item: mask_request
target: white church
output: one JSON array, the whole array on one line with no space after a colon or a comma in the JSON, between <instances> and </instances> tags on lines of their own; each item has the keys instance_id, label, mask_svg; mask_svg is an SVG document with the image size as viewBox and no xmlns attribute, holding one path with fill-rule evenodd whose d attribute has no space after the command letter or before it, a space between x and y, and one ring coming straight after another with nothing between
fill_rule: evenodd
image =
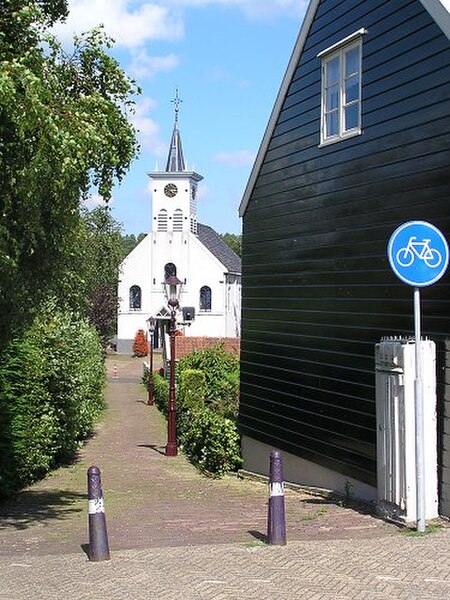
<instances>
[{"instance_id":1,"label":"white church","mask_svg":"<svg viewBox=\"0 0 450 600\"><path fill-rule=\"evenodd\" d=\"M154 338L155 348L160 347L169 328L170 314L163 283L174 275L181 283L180 308L177 314L177 331L187 336L226 337L240 337L241 297L241 260L223 241L211 227L197 222L197 196L198 184L203 178L200 174L186 169L178 123L179 101L178 92L175 101L175 120L166 169L150 173L150 186L152 198L151 231L124 260L120 267L117 351L121 353L131 353L134 339L139 328L147 332L147 320L152 316L157 322Z\"/></svg>"}]
</instances>

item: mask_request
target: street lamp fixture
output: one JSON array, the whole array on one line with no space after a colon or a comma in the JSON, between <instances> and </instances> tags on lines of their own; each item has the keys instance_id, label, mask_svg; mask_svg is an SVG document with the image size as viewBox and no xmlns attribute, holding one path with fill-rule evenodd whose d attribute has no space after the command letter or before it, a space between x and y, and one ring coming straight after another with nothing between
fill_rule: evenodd
<instances>
[{"instance_id":1,"label":"street lamp fixture","mask_svg":"<svg viewBox=\"0 0 450 600\"><path fill-rule=\"evenodd\" d=\"M179 299L181 292L182 283L176 276L172 275L164 281L164 287L168 305L170 310L170 328L169 332L170 340L170 368L169 391L168 418L168 430L167 443L165 451L166 456L177 456L176 415L175 378L175 348L176 326L176 315L180 305Z\"/></svg>"},{"instance_id":2,"label":"street lamp fixture","mask_svg":"<svg viewBox=\"0 0 450 600\"><path fill-rule=\"evenodd\" d=\"M147 319L148 332L149 348L149 371L148 394L148 405L154 405L154 386L153 363L154 335L156 324L156 319L152 316Z\"/></svg>"}]
</instances>

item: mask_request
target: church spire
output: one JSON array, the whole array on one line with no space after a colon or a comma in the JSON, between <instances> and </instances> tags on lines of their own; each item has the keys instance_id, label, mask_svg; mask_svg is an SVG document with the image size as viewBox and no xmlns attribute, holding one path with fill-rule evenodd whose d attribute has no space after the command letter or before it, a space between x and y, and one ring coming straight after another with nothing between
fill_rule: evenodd
<instances>
[{"instance_id":1,"label":"church spire","mask_svg":"<svg viewBox=\"0 0 450 600\"><path fill-rule=\"evenodd\" d=\"M182 147L180 133L178 127L178 120L179 106L182 101L179 97L177 87L175 99L171 101L175 104L175 119L170 148L166 168L166 172L181 172L185 171L185 164Z\"/></svg>"}]
</instances>

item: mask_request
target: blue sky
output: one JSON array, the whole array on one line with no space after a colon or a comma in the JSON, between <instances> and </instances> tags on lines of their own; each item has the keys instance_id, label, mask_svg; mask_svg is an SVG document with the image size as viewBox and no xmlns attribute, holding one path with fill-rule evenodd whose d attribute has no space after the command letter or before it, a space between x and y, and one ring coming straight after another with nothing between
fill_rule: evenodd
<instances>
[{"instance_id":1,"label":"blue sky","mask_svg":"<svg viewBox=\"0 0 450 600\"><path fill-rule=\"evenodd\" d=\"M65 42L73 32L79 33L101 23L116 42L113 53L123 67L137 82L144 92L136 100L136 113L133 120L140 133L141 152L122 184L115 189L112 202L113 216L122 223L125 233L149 232L151 203L148 173L165 167L174 118L173 98L178 87L181 100L179 123L187 169L194 169L204 177L199 189L198 221L211 225L219 233L240 233L241 225L238 215L238 207L296 39L307 4L304 0L69 0L70 14L67 24L56 28L55 34ZM93 196L90 206L98 200Z\"/></svg>"}]
</instances>

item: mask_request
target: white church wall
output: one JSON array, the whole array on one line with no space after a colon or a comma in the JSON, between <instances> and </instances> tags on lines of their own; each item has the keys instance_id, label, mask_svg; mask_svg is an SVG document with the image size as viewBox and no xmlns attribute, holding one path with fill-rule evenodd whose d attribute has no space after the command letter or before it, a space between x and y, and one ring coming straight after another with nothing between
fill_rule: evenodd
<instances>
[{"instance_id":1,"label":"white church wall","mask_svg":"<svg viewBox=\"0 0 450 600\"><path fill-rule=\"evenodd\" d=\"M183 283L179 307L194 307L196 316L189 326L183 327L186 336L234 337L238 335L240 330L240 276L228 275L226 266L197 238L197 218L196 209L197 185L204 178L196 172L186 170L178 127L179 98L175 102L175 121L166 170L150 173L150 188L152 196L152 231L130 254L123 262L119 288L118 335L118 352L130 352L137 329L147 329L147 319L152 316L165 323L157 329L160 342L167 328L168 308L162 284L166 277L165 265L172 262L176 268L176 275ZM211 306L200 308L200 291L205 285L211 290ZM140 307L130 306L130 290L131 286L139 286L141 293ZM181 310L177 321L182 322Z\"/></svg>"},{"instance_id":2,"label":"white church wall","mask_svg":"<svg viewBox=\"0 0 450 600\"><path fill-rule=\"evenodd\" d=\"M235 281L230 285L227 279L224 266L199 240L194 234L189 233L153 232L144 239L123 262L119 288L118 348L119 352L130 352L133 340L139 328L146 330L146 321L149 316L155 316L167 306L162 283L164 278L166 263L173 263L176 267L177 276L183 283L179 307L195 307L195 318L190 325L184 327L184 334L188 336L235 337L237 332L234 314L236 287ZM129 303L130 287L137 284L141 289L141 310L130 309ZM200 290L204 285L211 288L211 310L204 311L200 310ZM231 309L227 307L227 297L230 293L232 288L233 303ZM180 313L179 321L183 320Z\"/></svg>"}]
</instances>

